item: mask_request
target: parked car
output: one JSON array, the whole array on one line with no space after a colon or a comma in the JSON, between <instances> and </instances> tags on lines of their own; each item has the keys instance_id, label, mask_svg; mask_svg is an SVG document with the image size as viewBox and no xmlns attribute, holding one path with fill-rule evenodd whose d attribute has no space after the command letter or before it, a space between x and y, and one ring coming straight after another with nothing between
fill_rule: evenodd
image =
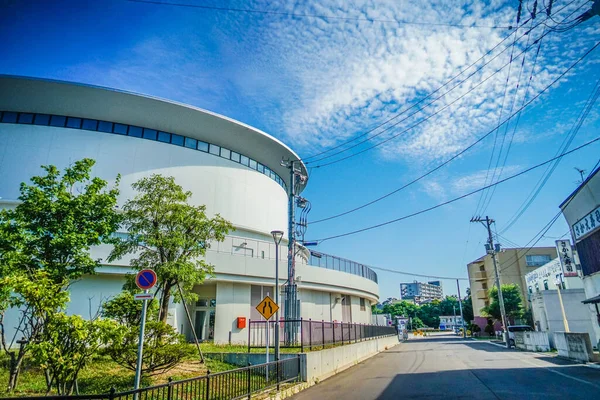
<instances>
[{"instance_id":1,"label":"parked car","mask_svg":"<svg viewBox=\"0 0 600 400\"><path fill-rule=\"evenodd\" d=\"M531 327L527 325L514 325L512 326L508 326L509 344L514 347L515 345L515 332L531 332L535 330Z\"/></svg>"}]
</instances>

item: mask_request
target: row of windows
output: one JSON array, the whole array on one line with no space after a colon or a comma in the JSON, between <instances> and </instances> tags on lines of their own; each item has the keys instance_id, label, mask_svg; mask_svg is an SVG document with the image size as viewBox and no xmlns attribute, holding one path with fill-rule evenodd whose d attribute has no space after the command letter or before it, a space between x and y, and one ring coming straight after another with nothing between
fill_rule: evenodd
<instances>
[{"instance_id":1,"label":"row of windows","mask_svg":"<svg viewBox=\"0 0 600 400\"><path fill-rule=\"evenodd\" d=\"M526 255L526 265L529 266L542 266L551 261L552 259L551 255Z\"/></svg>"},{"instance_id":2,"label":"row of windows","mask_svg":"<svg viewBox=\"0 0 600 400\"><path fill-rule=\"evenodd\" d=\"M135 126L105 121L55 115L0 111L0 122L5 123L27 124L70 128L110 133L140 138L167 143L207 153L236 162L270 177L285 189L286 185L281 177L264 165L246 156L223 147L195 139L176 134Z\"/></svg>"}]
</instances>

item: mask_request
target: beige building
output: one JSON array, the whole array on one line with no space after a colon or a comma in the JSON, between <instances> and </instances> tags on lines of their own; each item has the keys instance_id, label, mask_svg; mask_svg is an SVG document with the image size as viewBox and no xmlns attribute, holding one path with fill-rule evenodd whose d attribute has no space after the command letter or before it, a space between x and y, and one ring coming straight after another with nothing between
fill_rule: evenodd
<instances>
[{"instance_id":1,"label":"beige building","mask_svg":"<svg viewBox=\"0 0 600 400\"><path fill-rule=\"evenodd\" d=\"M536 247L534 248L509 248L503 249L497 254L498 268L501 284L516 284L520 287L524 306L528 308L527 283L526 285L525 275L544 265L557 257L556 247ZM489 305L490 301L488 295L488 291L494 286L495 282L494 269L492 257L488 254L468 264L468 273L469 277L475 322L483 329L487 323L487 318L480 313L482 308Z\"/></svg>"}]
</instances>

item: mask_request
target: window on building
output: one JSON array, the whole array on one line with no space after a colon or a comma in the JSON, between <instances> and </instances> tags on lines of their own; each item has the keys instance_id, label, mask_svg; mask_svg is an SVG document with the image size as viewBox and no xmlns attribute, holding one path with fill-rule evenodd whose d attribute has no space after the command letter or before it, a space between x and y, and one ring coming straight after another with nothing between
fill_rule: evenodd
<instances>
[{"instance_id":1,"label":"window on building","mask_svg":"<svg viewBox=\"0 0 600 400\"><path fill-rule=\"evenodd\" d=\"M538 292L539 292L539 285L536 281L535 286L535 291Z\"/></svg>"},{"instance_id":2,"label":"window on building","mask_svg":"<svg viewBox=\"0 0 600 400\"><path fill-rule=\"evenodd\" d=\"M98 120L84 119L82 125L82 129L96 131L98 128ZM36 116L36 120L37 122L37 118Z\"/></svg>"},{"instance_id":3,"label":"window on building","mask_svg":"<svg viewBox=\"0 0 600 400\"><path fill-rule=\"evenodd\" d=\"M256 170L257 166L257 162L251 159L249 161L249 167L252 169Z\"/></svg>"},{"instance_id":4,"label":"window on building","mask_svg":"<svg viewBox=\"0 0 600 400\"><path fill-rule=\"evenodd\" d=\"M158 132L156 131L157 130L144 128L143 133L143 138L145 138L151 140L157 140L157 136Z\"/></svg>"},{"instance_id":5,"label":"window on building","mask_svg":"<svg viewBox=\"0 0 600 400\"><path fill-rule=\"evenodd\" d=\"M220 155L222 157L228 159L230 159L231 155L231 151L230 150L225 148L221 148Z\"/></svg>"},{"instance_id":6,"label":"window on building","mask_svg":"<svg viewBox=\"0 0 600 400\"><path fill-rule=\"evenodd\" d=\"M2 122L7 123L16 123L17 121L17 113L13 112L5 112L3 113Z\"/></svg>"},{"instance_id":7,"label":"window on building","mask_svg":"<svg viewBox=\"0 0 600 400\"><path fill-rule=\"evenodd\" d=\"M185 137L185 147L191 148L192 149L196 149L198 141L195 139Z\"/></svg>"},{"instance_id":8,"label":"window on building","mask_svg":"<svg viewBox=\"0 0 600 400\"><path fill-rule=\"evenodd\" d=\"M127 125L115 123L114 126L114 133L123 135L127 135L127 130L128 126Z\"/></svg>"},{"instance_id":9,"label":"window on building","mask_svg":"<svg viewBox=\"0 0 600 400\"><path fill-rule=\"evenodd\" d=\"M199 150L204 152L208 152L209 151L209 147L208 143L202 141L198 141L197 148Z\"/></svg>"},{"instance_id":10,"label":"window on building","mask_svg":"<svg viewBox=\"0 0 600 400\"><path fill-rule=\"evenodd\" d=\"M548 282L549 281L545 279L543 282L544 288L544 290L549 290Z\"/></svg>"},{"instance_id":11,"label":"window on building","mask_svg":"<svg viewBox=\"0 0 600 400\"><path fill-rule=\"evenodd\" d=\"M110 122L104 121L99 121L98 126L98 131L110 133L112 133L112 125L114 125Z\"/></svg>"},{"instance_id":12,"label":"window on building","mask_svg":"<svg viewBox=\"0 0 600 400\"><path fill-rule=\"evenodd\" d=\"M171 138L171 134L169 133L160 131L158 134L158 141L168 143L170 143Z\"/></svg>"},{"instance_id":13,"label":"window on building","mask_svg":"<svg viewBox=\"0 0 600 400\"><path fill-rule=\"evenodd\" d=\"M210 144L209 149L210 154L217 155L217 156L220 155L220 147L216 145Z\"/></svg>"},{"instance_id":14,"label":"window on building","mask_svg":"<svg viewBox=\"0 0 600 400\"><path fill-rule=\"evenodd\" d=\"M236 162L240 163L240 154L232 151L231 154L231 160Z\"/></svg>"},{"instance_id":15,"label":"window on building","mask_svg":"<svg viewBox=\"0 0 600 400\"><path fill-rule=\"evenodd\" d=\"M143 133L143 129L141 127L133 126L129 126L129 136L141 138Z\"/></svg>"},{"instance_id":16,"label":"window on building","mask_svg":"<svg viewBox=\"0 0 600 400\"><path fill-rule=\"evenodd\" d=\"M34 115L29 113L21 113L19 114L18 123L23 124L32 124L33 122Z\"/></svg>"},{"instance_id":17,"label":"window on building","mask_svg":"<svg viewBox=\"0 0 600 400\"><path fill-rule=\"evenodd\" d=\"M64 127L66 122L66 117L62 116L51 115L50 125L53 126L60 127Z\"/></svg>"},{"instance_id":18,"label":"window on building","mask_svg":"<svg viewBox=\"0 0 600 400\"><path fill-rule=\"evenodd\" d=\"M530 294L533 293L532 286L529 286L528 289L528 291Z\"/></svg>"},{"instance_id":19,"label":"window on building","mask_svg":"<svg viewBox=\"0 0 600 400\"><path fill-rule=\"evenodd\" d=\"M174 134L172 134L171 137L171 143L180 146L184 146L184 137L180 135Z\"/></svg>"},{"instance_id":20,"label":"window on building","mask_svg":"<svg viewBox=\"0 0 600 400\"><path fill-rule=\"evenodd\" d=\"M482 283L482 289L486 289L487 291L488 287L487 282L483 282L485 283Z\"/></svg>"},{"instance_id":21,"label":"window on building","mask_svg":"<svg viewBox=\"0 0 600 400\"><path fill-rule=\"evenodd\" d=\"M245 156L241 155L241 158L240 163L246 166L249 166L249 158Z\"/></svg>"},{"instance_id":22,"label":"window on building","mask_svg":"<svg viewBox=\"0 0 600 400\"><path fill-rule=\"evenodd\" d=\"M541 266L551 261L551 255L526 255L526 265L529 266Z\"/></svg>"},{"instance_id":23,"label":"window on building","mask_svg":"<svg viewBox=\"0 0 600 400\"><path fill-rule=\"evenodd\" d=\"M68 117L67 120L66 127L70 128L79 129L81 128L82 121L80 118Z\"/></svg>"},{"instance_id":24,"label":"window on building","mask_svg":"<svg viewBox=\"0 0 600 400\"><path fill-rule=\"evenodd\" d=\"M364 298L360 298L360 310L362 311L366 311L366 307L365 300Z\"/></svg>"},{"instance_id":25,"label":"window on building","mask_svg":"<svg viewBox=\"0 0 600 400\"><path fill-rule=\"evenodd\" d=\"M35 117L34 124L37 125L42 125L47 126L49 123L50 119L50 115L44 114L36 114Z\"/></svg>"}]
</instances>

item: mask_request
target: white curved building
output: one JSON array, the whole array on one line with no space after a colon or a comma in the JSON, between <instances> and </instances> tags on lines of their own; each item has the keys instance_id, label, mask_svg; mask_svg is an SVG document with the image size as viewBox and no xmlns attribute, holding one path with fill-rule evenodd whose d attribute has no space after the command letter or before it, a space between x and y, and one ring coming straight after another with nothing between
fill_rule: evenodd
<instances>
[{"instance_id":1,"label":"white curved building","mask_svg":"<svg viewBox=\"0 0 600 400\"><path fill-rule=\"evenodd\" d=\"M269 231L276 229L287 231L289 169L280 165L282 159L298 159L297 155L287 146L264 132L230 119L201 109L156 98L110 89L71 83L0 75L0 207L10 207L17 203L20 183L41 172L40 165L54 164L61 169L76 160L88 157L96 160L94 174L112 183L118 174L122 174L120 204L133 195L131 184L144 176L156 173L175 177L176 182L193 193L192 203L206 205L208 214L219 214L233 223L235 229L223 242L213 244L205 258L215 266L215 276L196 288L200 301L190 307L197 333L202 340L213 339L217 342L245 342L248 330L237 328L237 317L260 319L254 308L267 292L273 295L275 264L275 246ZM364 265L302 249L296 263L302 317L306 319L367 323L371 321L371 304L379 300L376 274ZM70 312L88 316L97 310L100 303L121 291L125 274L131 273L127 258L118 262L104 265L98 275L86 277L72 287ZM182 305L172 304L169 322L191 339L191 333ZM283 239L280 251L280 277L282 284L287 278L287 242ZM94 257L105 258L110 250L107 245L93 249Z\"/></svg>"}]
</instances>

